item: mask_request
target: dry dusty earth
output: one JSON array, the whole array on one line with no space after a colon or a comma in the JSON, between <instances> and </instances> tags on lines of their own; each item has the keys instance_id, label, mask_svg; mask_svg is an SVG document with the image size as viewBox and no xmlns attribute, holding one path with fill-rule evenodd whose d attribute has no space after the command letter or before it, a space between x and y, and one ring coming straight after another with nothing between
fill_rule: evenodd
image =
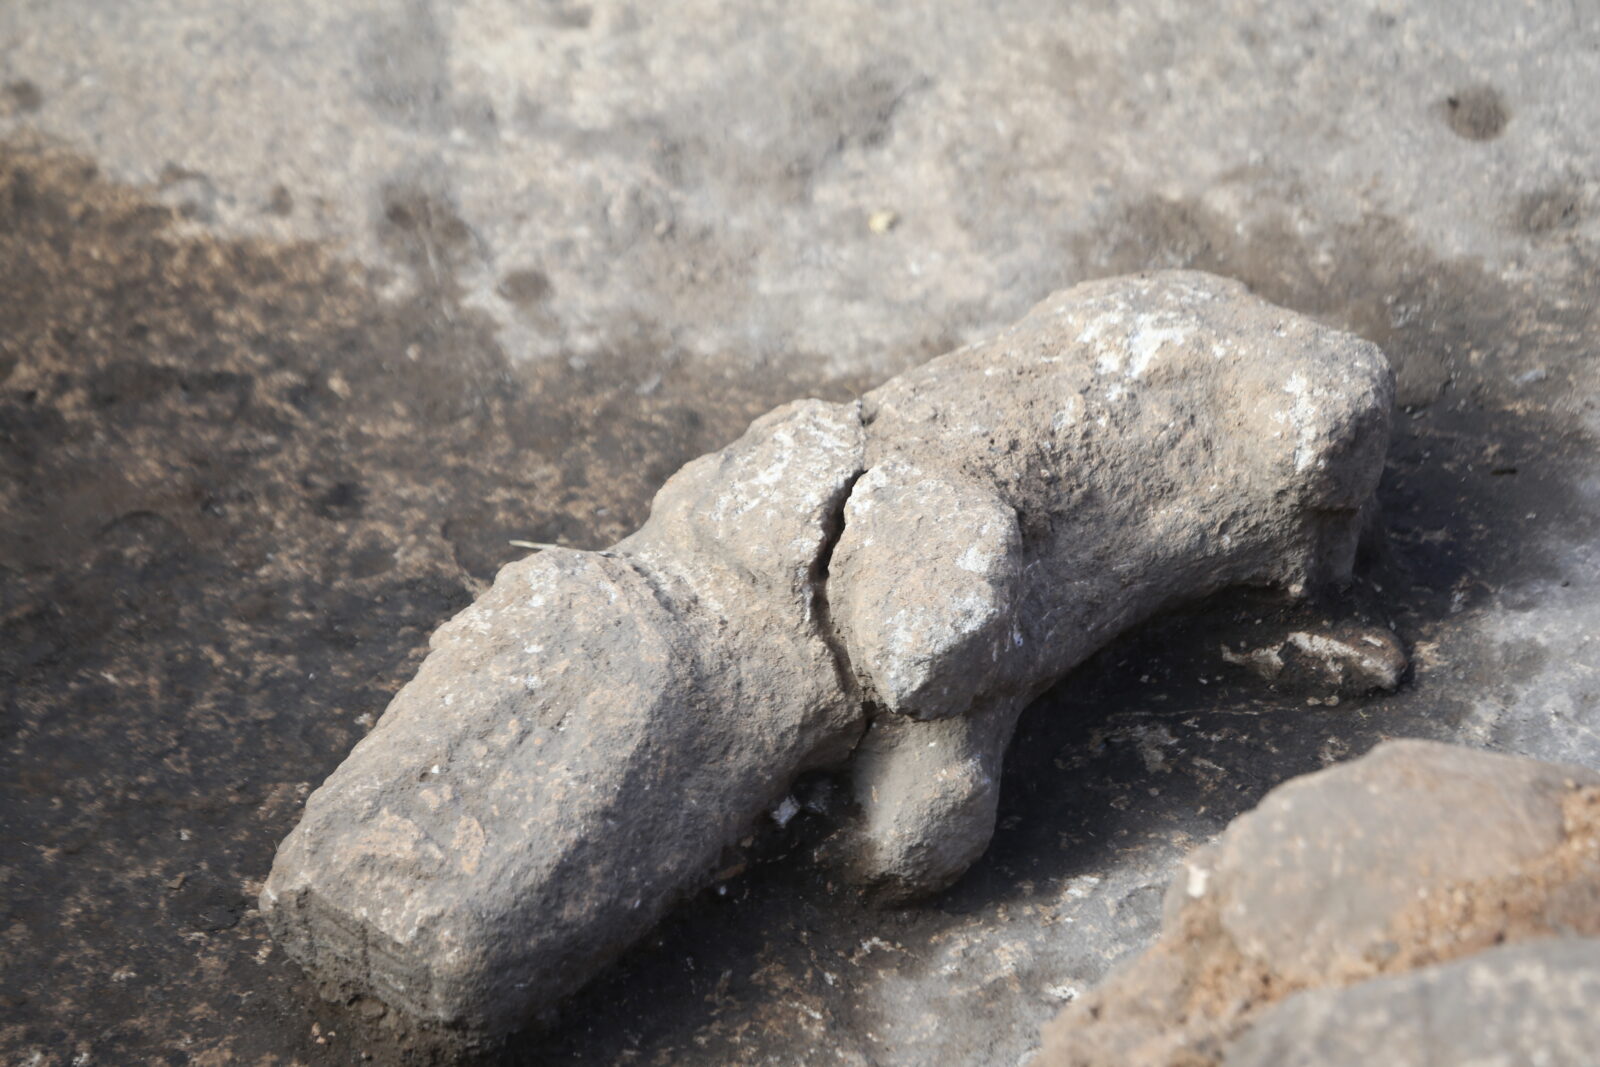
<instances>
[{"instance_id":1,"label":"dry dusty earth","mask_svg":"<svg viewBox=\"0 0 1600 1067\"><path fill-rule=\"evenodd\" d=\"M364 3L14 0L0 11L0 1056L21 1064L404 1062L416 1058L377 1004L331 1007L270 947L251 901L303 796L335 766L417 664L427 635L516 553L509 538L600 546L636 527L658 482L774 404L806 394L838 399L1007 321L1062 284L1148 266L1192 266L1238 277L1266 297L1378 341L1397 366L1403 410L1380 494L1386 518L1347 601L1305 611L1391 622L1413 653L1414 674L1398 695L1333 703L1314 689L1269 686L1220 656L1289 620L1274 603L1234 596L1161 620L1107 650L1028 712L1008 764L1000 834L976 870L929 905L867 909L808 862L827 818L809 813L752 841L747 858L507 1056L511 1063L1006 1065L1027 1059L1044 1019L1156 934L1161 893L1178 859L1279 782L1399 735L1435 738L1600 767L1600 405L1600 6L1591 1L1105 3L556 2Z\"/></svg>"}]
</instances>

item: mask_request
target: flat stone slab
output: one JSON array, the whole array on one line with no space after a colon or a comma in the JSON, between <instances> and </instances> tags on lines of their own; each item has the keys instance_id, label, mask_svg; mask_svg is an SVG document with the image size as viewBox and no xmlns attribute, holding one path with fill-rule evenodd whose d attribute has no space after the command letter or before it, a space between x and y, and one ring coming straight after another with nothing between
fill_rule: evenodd
<instances>
[{"instance_id":1,"label":"flat stone slab","mask_svg":"<svg viewBox=\"0 0 1600 1067\"><path fill-rule=\"evenodd\" d=\"M1184 862L1168 891L1162 935L1149 950L1112 973L1101 987L1067 1008L1046 1030L1041 1065L1347 1063L1580 1062L1573 1057L1593 1028L1576 992L1541 996L1569 978L1586 990L1600 973L1593 937L1600 935L1600 772L1429 742L1385 742L1362 758L1284 783ZM1544 1005L1518 1023L1518 1006L1543 999ZM1493 1010L1479 1010L1502 994L1506 1000ZM1495 948L1527 940L1516 950Z\"/></svg>"},{"instance_id":2,"label":"flat stone slab","mask_svg":"<svg viewBox=\"0 0 1600 1067\"><path fill-rule=\"evenodd\" d=\"M1428 1067L1438 1064L1539 1064L1548 1067L1581 1067L1592 1062L1600 1045L1600 1016L1593 1008L1600 997L1600 938L1559 937L1494 948L1454 962L1336 990L1326 989L1297 994L1270 1009L1224 1056L1225 1067L1360 1067L1377 1062L1402 1067Z\"/></svg>"}]
</instances>

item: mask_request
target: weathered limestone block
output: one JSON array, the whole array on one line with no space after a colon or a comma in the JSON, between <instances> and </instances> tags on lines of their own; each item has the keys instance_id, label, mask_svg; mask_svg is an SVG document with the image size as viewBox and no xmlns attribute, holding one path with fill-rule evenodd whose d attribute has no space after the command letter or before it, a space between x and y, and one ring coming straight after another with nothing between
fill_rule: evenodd
<instances>
[{"instance_id":1,"label":"weathered limestone block","mask_svg":"<svg viewBox=\"0 0 1600 1067\"><path fill-rule=\"evenodd\" d=\"M1274 1003L1300 990L1330 989L1428 967L1507 943L1564 935L1600 936L1600 773L1425 741L1385 742L1363 758L1290 781L1271 792L1256 809L1236 819L1217 841L1190 855L1169 888L1162 936L1148 951L1112 973L1098 989L1069 1007L1045 1029L1041 1067L1195 1067L1222 1062L1228 1044L1238 1038L1241 1063L1328 1062L1465 1063L1452 1055L1415 1059L1386 1052L1371 1059L1291 1060L1258 1055L1278 1038L1241 1038ZM1271 1026L1276 1033L1304 1029L1330 1003L1370 1007L1384 992L1357 993L1359 986L1345 994L1318 995ZM1396 993L1456 985L1469 970L1372 985ZM1370 1034L1361 1040L1381 1046L1382 1035ZM1542 1062L1517 1057L1483 1062Z\"/></svg>"},{"instance_id":2,"label":"weathered limestone block","mask_svg":"<svg viewBox=\"0 0 1600 1067\"><path fill-rule=\"evenodd\" d=\"M1600 1053L1600 938L1549 938L1487 950L1463 960L1337 989L1306 991L1273 1006L1224 1056L1225 1067L1429 1067L1440 1065L1590 1067Z\"/></svg>"},{"instance_id":3,"label":"weathered limestone block","mask_svg":"<svg viewBox=\"0 0 1600 1067\"><path fill-rule=\"evenodd\" d=\"M1191 885L1216 893L1221 925L1234 945L1249 958L1269 961L1280 980L1306 985L1340 973L1355 973L1389 952L1395 918L1416 901L1419 890L1476 882L1505 874L1555 849L1567 836L1561 800L1578 783L1600 782L1593 772L1428 742L1389 742L1366 757L1324 773L1296 779L1275 790L1259 808L1238 818L1214 848L1197 850L1185 863L1185 900Z\"/></svg>"},{"instance_id":4,"label":"weathered limestone block","mask_svg":"<svg viewBox=\"0 0 1600 1067\"><path fill-rule=\"evenodd\" d=\"M1278 586L1291 593L1346 577L1386 444L1393 380L1376 348L1251 297L1240 284L1179 271L1093 283L1055 295L998 338L939 358L848 405L801 401L760 418L738 442L688 465L662 487L645 527L606 552L549 551L504 568L487 594L436 634L430 656L378 725L308 802L303 822L282 845L261 903L281 944L331 985L369 994L472 1039L501 1034L584 981L706 877L717 857L803 770L852 762L862 814L841 849L863 883L897 898L940 889L965 870L991 837L1001 758L1021 707L1119 632L1167 606L1238 582Z\"/></svg>"}]
</instances>

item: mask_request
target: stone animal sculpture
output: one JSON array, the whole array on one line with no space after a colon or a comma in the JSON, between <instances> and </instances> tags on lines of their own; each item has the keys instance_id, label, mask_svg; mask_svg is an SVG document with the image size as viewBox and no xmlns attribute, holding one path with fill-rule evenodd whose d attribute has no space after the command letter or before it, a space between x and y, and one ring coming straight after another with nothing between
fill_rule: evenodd
<instances>
[{"instance_id":1,"label":"stone animal sculpture","mask_svg":"<svg viewBox=\"0 0 1600 1067\"><path fill-rule=\"evenodd\" d=\"M501 1036L582 983L708 878L717 858L807 770L850 765L859 813L839 851L860 883L901 900L948 886L985 848L993 829L1002 755L1022 707L1117 634L1164 608L1236 584L1279 586L1292 595L1346 578L1385 452L1392 399L1392 372L1374 346L1252 297L1240 283L1173 271L1088 283L1052 296L999 336L936 359L847 404L800 400L760 417L736 443L684 466L658 492L647 524L607 551L546 550L503 568L488 593L434 633L428 658L370 733L307 802L302 821L281 846L260 903L281 946L334 989L374 996L471 1044Z\"/></svg>"}]
</instances>

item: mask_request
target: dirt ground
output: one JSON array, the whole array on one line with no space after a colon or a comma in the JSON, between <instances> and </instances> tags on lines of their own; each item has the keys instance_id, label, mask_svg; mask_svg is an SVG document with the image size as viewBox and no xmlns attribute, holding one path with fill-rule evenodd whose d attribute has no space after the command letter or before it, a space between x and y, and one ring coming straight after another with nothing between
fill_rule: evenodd
<instances>
[{"instance_id":1,"label":"dirt ground","mask_svg":"<svg viewBox=\"0 0 1600 1067\"><path fill-rule=\"evenodd\" d=\"M795 396L848 397L988 320L977 312L882 336L885 359L840 363L804 349L767 359L660 358L674 332L632 322L558 359L525 359L471 282L479 231L452 198L419 183L376 193L362 246L272 229L305 195L294 187L255 203L260 231L204 218L170 192L190 179L103 172L92 138L49 126L51 90L0 41L10 135L0 150L0 1055L19 1064L405 1063L421 1058L378 1004L329 1005L269 943L252 899L304 797L343 757L418 664L428 634L520 552L510 539L602 547L640 523L656 486L680 464L735 437L752 416ZM1600 519L1596 177L1579 156L1526 146L1527 183L1460 226L1494 231L1493 255L1445 247L1423 211L1334 210L1287 165L1246 208L1149 180L1131 181L1039 250L1059 263L1050 285L1148 267L1191 266L1239 277L1264 296L1375 340L1397 366L1402 407L1380 496L1385 521L1364 552L1355 589L1294 619L1357 615L1394 626L1413 654L1413 676L1396 696L1327 702L1319 691L1273 688L1220 659L1219 645L1249 641L1289 611L1256 595L1231 595L1145 626L1080 669L1027 714L1008 763L995 845L967 878L928 905L869 909L808 860L829 823L815 814L758 834L744 868L693 900L595 983L514 1043L507 1064L1007 1064L1025 1061L1042 1021L1156 932L1161 888L1178 859L1279 782L1395 736L1434 737L1600 766L1600 609ZM1417 124L1448 140L1431 156L1441 188L1467 172L1452 151L1491 150L1537 126L1514 94L1459 76L1418 102ZM505 304L559 317L565 284L529 268L498 275ZM1212 178L1213 188L1256 188L1237 176ZM1025 218L1025 196L995 193Z\"/></svg>"}]
</instances>

